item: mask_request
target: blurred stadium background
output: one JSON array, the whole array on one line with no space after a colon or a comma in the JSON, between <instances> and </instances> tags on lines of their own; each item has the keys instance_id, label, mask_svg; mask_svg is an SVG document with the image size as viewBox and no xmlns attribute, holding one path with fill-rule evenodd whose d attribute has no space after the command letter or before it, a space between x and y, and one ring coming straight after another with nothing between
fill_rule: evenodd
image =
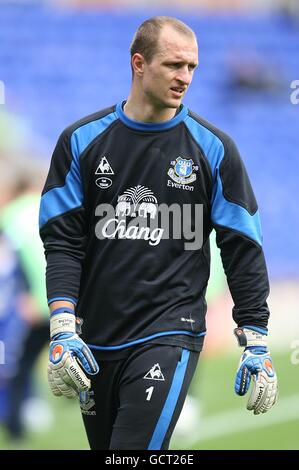
<instances>
[{"instance_id":1,"label":"blurred stadium background","mask_svg":"<svg viewBox=\"0 0 299 470\"><path fill-rule=\"evenodd\" d=\"M280 401L270 413L255 417L245 410L246 399L234 395L233 384L240 353L232 336L231 303L217 250L213 243L213 264L209 291L208 336L187 403L172 441L172 449L299 449L299 233L299 206L296 198L299 167L299 106L291 103L291 82L299 78L299 1L293 0L64 0L56 1L0 0L0 318L0 449L88 449L77 403L50 397L46 382L47 349L45 343L46 307L44 303L43 264L37 230L38 197L53 148L62 129L79 118L125 98L130 87L129 45L135 30L145 18L158 14L176 16L189 24L197 34L199 42L199 67L185 101L189 107L230 134L237 142L251 178L261 210L265 250L271 283L270 345L280 382ZM37 359L32 377L18 373L18 364L26 364L31 356ZM12 409L9 405L11 395L21 388L26 383L25 396L14 397ZM29 334L34 334L34 343L25 344ZM16 414L20 414L20 423L15 427ZM6 361L3 365L3 345L5 345Z\"/></svg>"}]
</instances>

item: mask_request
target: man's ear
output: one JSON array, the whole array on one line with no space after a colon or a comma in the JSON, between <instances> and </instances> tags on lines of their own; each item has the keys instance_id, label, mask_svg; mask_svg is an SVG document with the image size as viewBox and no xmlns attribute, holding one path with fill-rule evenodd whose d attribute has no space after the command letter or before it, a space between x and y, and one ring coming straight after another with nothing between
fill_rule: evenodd
<instances>
[{"instance_id":1,"label":"man's ear","mask_svg":"<svg viewBox=\"0 0 299 470\"><path fill-rule=\"evenodd\" d=\"M142 54L138 53L136 53L132 56L131 63L134 74L141 77L142 76L144 72L144 68L145 60Z\"/></svg>"}]
</instances>

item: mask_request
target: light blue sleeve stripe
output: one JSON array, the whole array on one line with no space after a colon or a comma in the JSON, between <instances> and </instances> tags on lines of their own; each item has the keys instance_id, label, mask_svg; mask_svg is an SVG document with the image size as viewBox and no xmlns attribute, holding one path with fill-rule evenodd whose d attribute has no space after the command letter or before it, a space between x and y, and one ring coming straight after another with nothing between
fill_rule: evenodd
<instances>
[{"instance_id":1,"label":"light blue sleeve stripe","mask_svg":"<svg viewBox=\"0 0 299 470\"><path fill-rule=\"evenodd\" d=\"M185 349L184 348L181 360L177 365L172 383L166 401L159 419L148 447L148 450L160 450L171 421L182 387L190 355L190 351Z\"/></svg>"},{"instance_id":2,"label":"light blue sleeve stripe","mask_svg":"<svg viewBox=\"0 0 299 470\"><path fill-rule=\"evenodd\" d=\"M214 179L216 167L220 165L219 164L224 154L224 149L223 145L221 141L218 137L205 127L193 119L192 117L188 116L184 121L184 122L194 139L203 151L205 155L209 162L212 172L213 177Z\"/></svg>"},{"instance_id":3,"label":"light blue sleeve stripe","mask_svg":"<svg viewBox=\"0 0 299 470\"><path fill-rule=\"evenodd\" d=\"M49 305L54 302L57 301L68 301L74 304L75 306L77 303L77 299L76 299L69 297L59 296L61 297L50 298L48 301L48 305Z\"/></svg>"},{"instance_id":4,"label":"light blue sleeve stripe","mask_svg":"<svg viewBox=\"0 0 299 470\"><path fill-rule=\"evenodd\" d=\"M99 135L105 131L118 117L117 117L116 113L113 112L100 119L90 122L80 127L74 131L71 137L71 148L74 159L79 159L80 156L91 142Z\"/></svg>"},{"instance_id":5,"label":"light blue sleeve stripe","mask_svg":"<svg viewBox=\"0 0 299 470\"><path fill-rule=\"evenodd\" d=\"M261 246L262 244L262 233L260 219L258 210L254 215L250 215L245 208L237 204L230 202L223 197L223 188L221 179L218 172L217 179L216 190L214 196L211 218L213 223L226 227L228 227L244 234L256 242Z\"/></svg>"},{"instance_id":6,"label":"light blue sleeve stripe","mask_svg":"<svg viewBox=\"0 0 299 470\"><path fill-rule=\"evenodd\" d=\"M202 149L210 164L213 179L212 210L211 218L213 223L219 225L236 230L238 232L242 233L262 246L262 233L260 219L258 210L253 216L246 209L239 205L228 201L223 194L223 187L219 171L220 166L224 156L224 147L222 142L216 135L189 116L184 121L186 126L195 140Z\"/></svg>"},{"instance_id":7,"label":"light blue sleeve stripe","mask_svg":"<svg viewBox=\"0 0 299 470\"><path fill-rule=\"evenodd\" d=\"M64 186L51 189L42 196L40 206L40 213L39 222L40 228L47 223L50 219L66 212L76 207L80 207L83 201L83 195L82 186L79 167L77 159L73 159L71 165L70 169L66 177Z\"/></svg>"},{"instance_id":8,"label":"light blue sleeve stripe","mask_svg":"<svg viewBox=\"0 0 299 470\"><path fill-rule=\"evenodd\" d=\"M87 147L94 139L108 128L117 118L116 113L111 113L100 119L88 123L80 127L74 131L71 137L71 148L73 159L71 163L70 169L66 177L64 186L51 189L43 195L41 199L39 219L39 224L40 228L43 226L52 218L65 213L82 205L83 201L83 192L79 160L81 155Z\"/></svg>"}]
</instances>

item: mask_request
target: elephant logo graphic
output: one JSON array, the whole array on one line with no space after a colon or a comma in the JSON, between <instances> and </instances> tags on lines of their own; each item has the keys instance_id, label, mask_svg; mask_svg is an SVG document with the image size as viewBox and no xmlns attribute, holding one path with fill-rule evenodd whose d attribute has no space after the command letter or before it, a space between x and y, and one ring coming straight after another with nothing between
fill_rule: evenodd
<instances>
[{"instance_id":1,"label":"elephant logo graphic","mask_svg":"<svg viewBox=\"0 0 299 470\"><path fill-rule=\"evenodd\" d=\"M142 185L138 185L125 190L122 194L118 196L116 205L112 219L110 210L108 216L98 222L96 228L96 235L99 239L138 240L144 240L152 247L157 246L162 240L164 231L163 227L158 226L159 218L159 208L157 199L152 191L148 188Z\"/></svg>"},{"instance_id":2,"label":"elephant logo graphic","mask_svg":"<svg viewBox=\"0 0 299 470\"><path fill-rule=\"evenodd\" d=\"M131 209L131 205L129 202L121 200L119 200L117 205L116 208L116 216L125 216L130 214Z\"/></svg>"},{"instance_id":3,"label":"elephant logo graphic","mask_svg":"<svg viewBox=\"0 0 299 470\"><path fill-rule=\"evenodd\" d=\"M150 216L150 218L154 219L156 215L157 211L157 206L154 204L150 202L143 202L139 205L138 214L141 217L147 217L147 214L151 215Z\"/></svg>"},{"instance_id":4,"label":"elephant logo graphic","mask_svg":"<svg viewBox=\"0 0 299 470\"><path fill-rule=\"evenodd\" d=\"M141 185L139 185L128 189L121 195L118 198L116 209L116 216L127 216L136 217L137 215L141 217L147 218L148 213L151 219L155 218L157 211L157 199L151 190Z\"/></svg>"}]
</instances>

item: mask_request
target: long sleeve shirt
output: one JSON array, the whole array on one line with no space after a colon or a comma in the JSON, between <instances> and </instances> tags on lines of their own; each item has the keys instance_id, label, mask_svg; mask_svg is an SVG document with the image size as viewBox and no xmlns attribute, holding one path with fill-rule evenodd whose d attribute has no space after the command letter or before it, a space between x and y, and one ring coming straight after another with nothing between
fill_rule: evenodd
<instances>
[{"instance_id":1,"label":"long sleeve shirt","mask_svg":"<svg viewBox=\"0 0 299 470\"><path fill-rule=\"evenodd\" d=\"M209 277L210 265L209 234L215 229L229 288L234 302L233 317L238 326L251 325L266 328L269 314L266 300L269 292L268 276L262 248L262 238L258 207L247 173L236 146L231 138L182 105L172 120L158 123L135 122L126 116L120 103L76 122L62 133L55 148L41 200L40 213L40 234L44 244L47 262L46 277L48 301L69 300L76 304L76 315L83 319L82 337L91 347L105 351L118 350L147 341L182 345L190 349L200 350L206 330L205 321L206 310L205 293ZM201 239L199 246L191 245L184 224ZM174 208L167 224L160 215L162 208ZM182 236L176 236L180 226Z\"/></svg>"}]
</instances>

